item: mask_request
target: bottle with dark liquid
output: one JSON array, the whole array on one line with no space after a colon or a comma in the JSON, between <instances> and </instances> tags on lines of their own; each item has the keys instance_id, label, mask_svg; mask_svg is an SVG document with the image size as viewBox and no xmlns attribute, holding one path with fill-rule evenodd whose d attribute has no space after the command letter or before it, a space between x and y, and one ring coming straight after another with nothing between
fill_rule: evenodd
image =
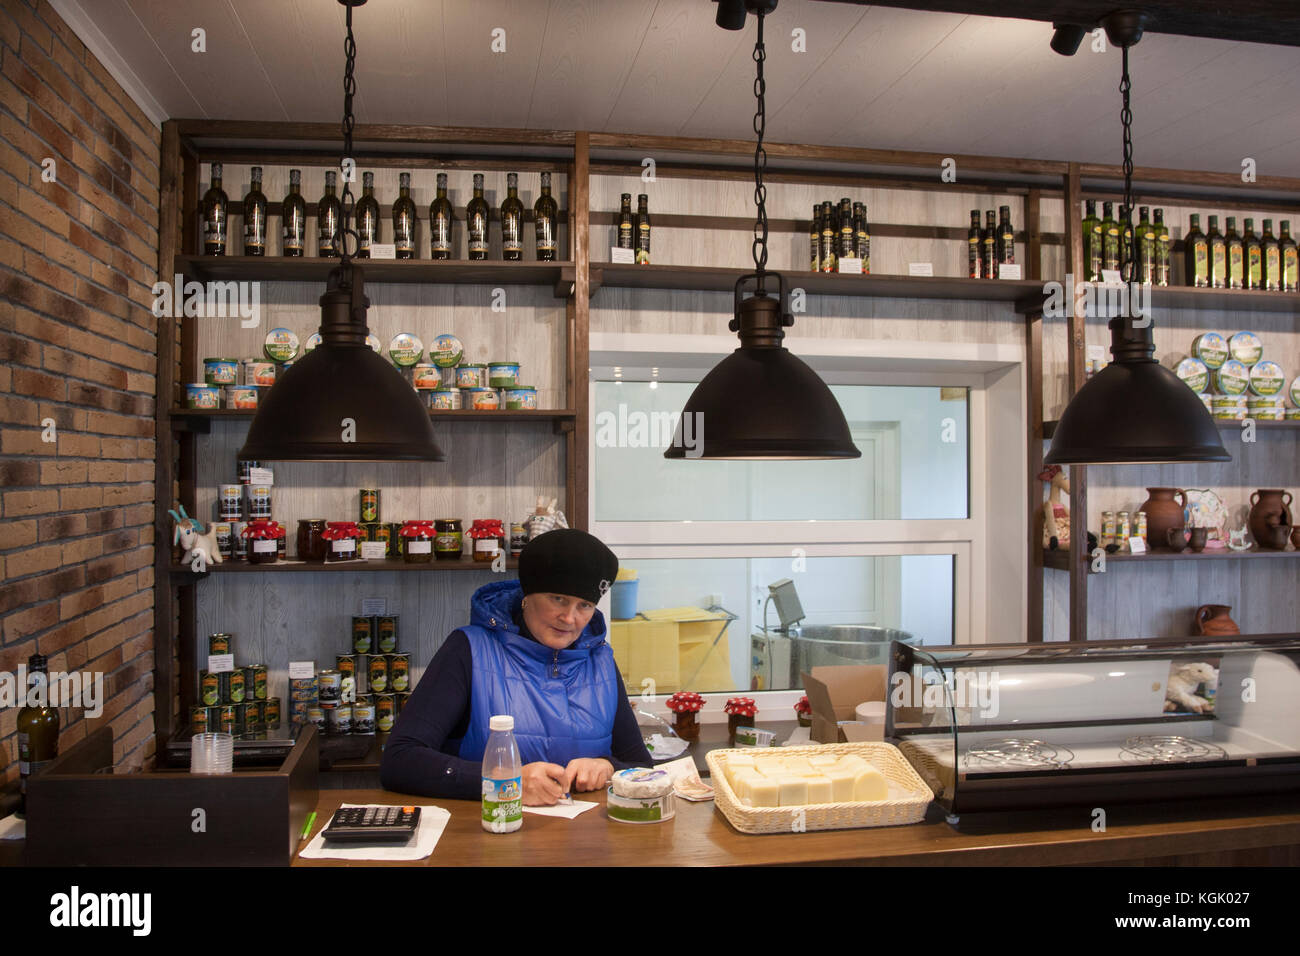
<instances>
[{"instance_id":1,"label":"bottle with dark liquid","mask_svg":"<svg viewBox=\"0 0 1300 956\"><path fill-rule=\"evenodd\" d=\"M638 208L635 220L636 246L636 264L641 265L648 265L651 261L651 222L648 210L648 194L638 194Z\"/></svg>"},{"instance_id":2,"label":"bottle with dark liquid","mask_svg":"<svg viewBox=\"0 0 1300 956\"><path fill-rule=\"evenodd\" d=\"M870 231L867 219L866 203L854 203L855 255L862 261L862 273L865 275L870 273Z\"/></svg>"},{"instance_id":3,"label":"bottle with dark liquid","mask_svg":"<svg viewBox=\"0 0 1300 956\"><path fill-rule=\"evenodd\" d=\"M1218 231L1218 215L1210 215L1208 219L1209 227L1206 237L1208 253L1209 287L1214 288L1227 288L1227 251L1226 238Z\"/></svg>"},{"instance_id":4,"label":"bottle with dark liquid","mask_svg":"<svg viewBox=\"0 0 1300 956\"><path fill-rule=\"evenodd\" d=\"M488 259L489 243L489 209L484 198L484 174L473 174L473 195L467 206L466 214L468 250L468 259L474 261L482 261Z\"/></svg>"},{"instance_id":5,"label":"bottle with dark liquid","mask_svg":"<svg viewBox=\"0 0 1300 956\"><path fill-rule=\"evenodd\" d=\"M1263 245L1253 231L1253 218L1245 218L1244 223L1245 229L1243 237L1244 288L1251 290L1257 290L1263 288Z\"/></svg>"},{"instance_id":6,"label":"bottle with dark liquid","mask_svg":"<svg viewBox=\"0 0 1300 956\"><path fill-rule=\"evenodd\" d=\"M302 257L304 253L306 226L306 206L300 190L301 184L301 174L299 169L291 169L289 191L282 204L282 254L288 257Z\"/></svg>"},{"instance_id":7,"label":"bottle with dark liquid","mask_svg":"<svg viewBox=\"0 0 1300 956\"><path fill-rule=\"evenodd\" d=\"M395 253L397 259L413 259L416 255L416 224L417 218L416 207L410 195L410 173L399 173L399 195L392 207Z\"/></svg>"},{"instance_id":8,"label":"bottle with dark liquid","mask_svg":"<svg viewBox=\"0 0 1300 956\"><path fill-rule=\"evenodd\" d=\"M518 173L507 173L507 195L502 203L500 213L501 217L503 261L522 261L524 212L522 204L518 197Z\"/></svg>"},{"instance_id":9,"label":"bottle with dark liquid","mask_svg":"<svg viewBox=\"0 0 1300 956\"><path fill-rule=\"evenodd\" d=\"M1263 233L1261 237L1262 257L1262 287L1267 290L1274 291L1280 291L1282 286L1281 271L1280 244L1272 232L1272 219L1263 219Z\"/></svg>"},{"instance_id":10,"label":"bottle with dark liquid","mask_svg":"<svg viewBox=\"0 0 1300 956\"><path fill-rule=\"evenodd\" d=\"M617 247L621 249L634 249L634 244L633 240L634 234L631 206L631 194L625 193L621 195L621 204L617 228Z\"/></svg>"},{"instance_id":11,"label":"bottle with dark liquid","mask_svg":"<svg viewBox=\"0 0 1300 956\"><path fill-rule=\"evenodd\" d=\"M1156 231L1149 219L1149 207L1143 206L1139 208L1139 223L1137 229L1137 255L1138 267L1137 276L1140 283L1150 285L1155 284L1157 247Z\"/></svg>"},{"instance_id":12,"label":"bottle with dark liquid","mask_svg":"<svg viewBox=\"0 0 1300 956\"><path fill-rule=\"evenodd\" d=\"M363 196L356 203L355 209L358 240L357 258L370 258L372 244L381 242L380 224L381 218L379 205L374 195L374 172L364 172L363 177Z\"/></svg>"},{"instance_id":13,"label":"bottle with dark liquid","mask_svg":"<svg viewBox=\"0 0 1300 956\"><path fill-rule=\"evenodd\" d=\"M556 220L558 213L557 205L551 194L551 172L541 172L540 194L535 204L534 211L537 254L538 261L557 261L557 225Z\"/></svg>"},{"instance_id":14,"label":"bottle with dark liquid","mask_svg":"<svg viewBox=\"0 0 1300 956\"><path fill-rule=\"evenodd\" d=\"M1086 200L1085 205L1085 216L1082 223L1084 277L1085 281L1096 282L1101 281L1102 256L1102 225L1096 214L1095 200Z\"/></svg>"},{"instance_id":15,"label":"bottle with dark liquid","mask_svg":"<svg viewBox=\"0 0 1300 956\"><path fill-rule=\"evenodd\" d=\"M1236 230L1236 217L1229 216L1226 220L1227 230L1225 237L1227 264L1227 289L1244 289L1244 245L1241 237Z\"/></svg>"},{"instance_id":16,"label":"bottle with dark liquid","mask_svg":"<svg viewBox=\"0 0 1300 956\"><path fill-rule=\"evenodd\" d=\"M1170 247L1171 243L1168 229L1163 219L1163 209L1157 207L1154 211L1154 226L1156 233L1156 285L1166 287L1170 284Z\"/></svg>"},{"instance_id":17,"label":"bottle with dark liquid","mask_svg":"<svg viewBox=\"0 0 1300 956\"><path fill-rule=\"evenodd\" d=\"M970 211L970 222L967 239L968 245L968 278L978 279L983 277L983 264L981 250L980 212L977 208Z\"/></svg>"},{"instance_id":18,"label":"bottle with dark liquid","mask_svg":"<svg viewBox=\"0 0 1300 956\"><path fill-rule=\"evenodd\" d=\"M821 215L822 229L820 249L821 269L822 273L832 273L838 271L838 263L836 253L836 241L838 233L838 224L836 220L834 207L831 201L823 201Z\"/></svg>"},{"instance_id":19,"label":"bottle with dark liquid","mask_svg":"<svg viewBox=\"0 0 1300 956\"><path fill-rule=\"evenodd\" d=\"M1187 285L1198 287L1209 287L1208 243L1206 237L1200 230L1200 218L1198 214L1190 214L1190 230L1184 240L1185 273Z\"/></svg>"},{"instance_id":20,"label":"bottle with dark liquid","mask_svg":"<svg viewBox=\"0 0 1300 956\"><path fill-rule=\"evenodd\" d=\"M1102 271L1118 271L1120 267L1120 227L1113 215L1113 202L1103 202L1102 237L1103 244Z\"/></svg>"},{"instance_id":21,"label":"bottle with dark liquid","mask_svg":"<svg viewBox=\"0 0 1300 956\"><path fill-rule=\"evenodd\" d=\"M250 172L250 190L244 198L242 207L244 227L244 254L248 256L264 256L266 252L267 230L266 226L267 200L261 190L262 180L262 167L252 166Z\"/></svg>"},{"instance_id":22,"label":"bottle with dark liquid","mask_svg":"<svg viewBox=\"0 0 1300 956\"><path fill-rule=\"evenodd\" d=\"M222 163L213 163L211 167L211 183L201 202L201 217L203 232L203 247L205 255L226 255L228 221L227 216L228 199L222 188Z\"/></svg>"},{"instance_id":23,"label":"bottle with dark liquid","mask_svg":"<svg viewBox=\"0 0 1300 956\"><path fill-rule=\"evenodd\" d=\"M998 265L1015 263L1015 253L1014 230L1011 222L1009 206L999 206L999 222L996 249Z\"/></svg>"},{"instance_id":24,"label":"bottle with dark liquid","mask_svg":"<svg viewBox=\"0 0 1300 956\"><path fill-rule=\"evenodd\" d=\"M810 247L810 263L811 271L820 271L820 249L822 228L821 223L821 209L820 204L814 203L809 235Z\"/></svg>"},{"instance_id":25,"label":"bottle with dark liquid","mask_svg":"<svg viewBox=\"0 0 1300 956\"><path fill-rule=\"evenodd\" d=\"M28 780L47 766L58 754L58 738L60 719L57 708L49 706L47 660L42 654L32 654L28 662L28 686L22 689L24 706L18 711L16 722L20 783L20 799L19 816L26 817Z\"/></svg>"},{"instance_id":26,"label":"bottle with dark liquid","mask_svg":"<svg viewBox=\"0 0 1300 956\"><path fill-rule=\"evenodd\" d=\"M845 197L840 200L839 211L839 244L837 250L837 254L841 260L847 258L851 259L856 258L856 227L853 217L853 206L851 198Z\"/></svg>"},{"instance_id":27,"label":"bottle with dark liquid","mask_svg":"<svg viewBox=\"0 0 1300 956\"><path fill-rule=\"evenodd\" d=\"M339 257L341 253L336 246L336 232L340 229L341 215L341 206L336 194L336 171L326 171L324 193L318 204L318 256L323 257ZM338 243L343 242L342 237L338 237Z\"/></svg>"},{"instance_id":28,"label":"bottle with dark liquid","mask_svg":"<svg viewBox=\"0 0 1300 956\"><path fill-rule=\"evenodd\" d=\"M995 252L997 231L994 210L986 210L986 224L982 239L982 243L984 262L985 278L995 278L997 273Z\"/></svg>"},{"instance_id":29,"label":"bottle with dark liquid","mask_svg":"<svg viewBox=\"0 0 1300 956\"><path fill-rule=\"evenodd\" d=\"M430 207L430 236L431 258L437 260L447 260L452 258L452 225L454 217L453 209L447 195L447 173L438 173L436 196Z\"/></svg>"},{"instance_id":30,"label":"bottle with dark liquid","mask_svg":"<svg viewBox=\"0 0 1300 956\"><path fill-rule=\"evenodd\" d=\"M1298 255L1297 244L1290 235L1290 220L1282 220L1280 225L1281 231L1279 242L1281 269L1281 290L1288 292L1295 292L1300 286L1300 255Z\"/></svg>"}]
</instances>

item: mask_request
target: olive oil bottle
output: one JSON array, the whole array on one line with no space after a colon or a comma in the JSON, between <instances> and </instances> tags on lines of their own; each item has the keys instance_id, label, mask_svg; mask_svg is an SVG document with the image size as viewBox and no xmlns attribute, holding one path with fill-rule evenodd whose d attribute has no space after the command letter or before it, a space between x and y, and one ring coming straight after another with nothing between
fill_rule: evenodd
<instances>
[{"instance_id":1,"label":"olive oil bottle","mask_svg":"<svg viewBox=\"0 0 1300 956\"><path fill-rule=\"evenodd\" d=\"M336 234L340 228L341 214L341 206L336 194L336 172L331 170L325 173L325 181L324 194L318 203L317 220L318 256L336 258L340 256L340 250L336 246ZM338 242L344 241L339 237Z\"/></svg>"},{"instance_id":2,"label":"olive oil bottle","mask_svg":"<svg viewBox=\"0 0 1300 956\"><path fill-rule=\"evenodd\" d=\"M1280 250L1280 244L1272 232L1272 219L1264 219L1261 239L1262 255L1262 287L1267 290L1274 291L1280 291L1282 286Z\"/></svg>"},{"instance_id":3,"label":"olive oil bottle","mask_svg":"<svg viewBox=\"0 0 1300 956\"><path fill-rule=\"evenodd\" d=\"M534 216L537 257L537 261L556 261L558 244L557 233L558 226L557 222L558 210L556 202L551 194L551 172L542 172L540 178L540 193L534 207Z\"/></svg>"},{"instance_id":4,"label":"olive oil bottle","mask_svg":"<svg viewBox=\"0 0 1300 956\"><path fill-rule=\"evenodd\" d=\"M1101 281L1102 255L1102 225L1096 214L1095 200L1086 200L1085 205L1085 214L1082 224L1084 276L1085 281L1096 282Z\"/></svg>"},{"instance_id":5,"label":"olive oil bottle","mask_svg":"<svg viewBox=\"0 0 1300 956\"><path fill-rule=\"evenodd\" d=\"M25 705L18 711L16 723L20 781L20 801L19 815L25 817L27 810L27 790L29 778L39 772L58 755L58 738L60 719L57 709L49 706L47 660L42 654L32 654L28 662L28 685L25 689Z\"/></svg>"},{"instance_id":6,"label":"olive oil bottle","mask_svg":"<svg viewBox=\"0 0 1300 956\"><path fill-rule=\"evenodd\" d=\"M290 169L289 191L282 204L282 253L288 257L303 257L306 238L306 209L305 202L301 194L301 172L297 169Z\"/></svg>"},{"instance_id":7,"label":"olive oil bottle","mask_svg":"<svg viewBox=\"0 0 1300 956\"><path fill-rule=\"evenodd\" d=\"M636 247L636 264L641 265L649 265L651 261L651 220L648 211L648 194L638 194L638 207L635 219Z\"/></svg>"},{"instance_id":8,"label":"olive oil bottle","mask_svg":"<svg viewBox=\"0 0 1300 956\"><path fill-rule=\"evenodd\" d=\"M523 231L524 213L523 206L518 197L518 174L513 172L507 174L507 197L503 200L500 211L502 234L502 256L504 261L521 261L523 249Z\"/></svg>"},{"instance_id":9,"label":"olive oil bottle","mask_svg":"<svg viewBox=\"0 0 1300 956\"><path fill-rule=\"evenodd\" d=\"M222 187L222 174L223 168L221 163L213 163L211 167L211 183L201 202L201 217L203 232L204 255L226 255L228 219L228 198Z\"/></svg>"},{"instance_id":10,"label":"olive oil bottle","mask_svg":"<svg viewBox=\"0 0 1300 956\"><path fill-rule=\"evenodd\" d=\"M473 261L482 261L488 259L489 243L489 210L484 197L484 174L473 174L473 195L467 205L466 215L468 248L468 258Z\"/></svg>"},{"instance_id":11,"label":"olive oil bottle","mask_svg":"<svg viewBox=\"0 0 1300 956\"><path fill-rule=\"evenodd\" d=\"M1156 237L1156 286L1167 287L1170 283L1170 250L1171 242L1169 232L1163 218L1163 209L1157 207L1153 212Z\"/></svg>"},{"instance_id":12,"label":"olive oil bottle","mask_svg":"<svg viewBox=\"0 0 1300 956\"><path fill-rule=\"evenodd\" d=\"M1229 216L1226 220L1227 230L1225 238L1227 265L1227 289L1244 289L1244 245L1241 237L1236 230L1236 217Z\"/></svg>"},{"instance_id":13,"label":"olive oil bottle","mask_svg":"<svg viewBox=\"0 0 1300 956\"><path fill-rule=\"evenodd\" d=\"M244 256L265 256L266 250L267 230L266 226L267 200L261 190L262 180L262 167L252 166L250 172L250 189L244 198L242 207L244 228Z\"/></svg>"},{"instance_id":14,"label":"olive oil bottle","mask_svg":"<svg viewBox=\"0 0 1300 956\"><path fill-rule=\"evenodd\" d=\"M855 216L856 250L857 257L861 260L862 275L869 275L871 258L870 252L871 240L866 204L861 203L861 215Z\"/></svg>"},{"instance_id":15,"label":"olive oil bottle","mask_svg":"<svg viewBox=\"0 0 1300 956\"><path fill-rule=\"evenodd\" d=\"M621 203L617 228L617 248L622 249L634 249L634 227L631 206L631 194L625 193L621 195Z\"/></svg>"},{"instance_id":16,"label":"olive oil bottle","mask_svg":"<svg viewBox=\"0 0 1300 956\"><path fill-rule=\"evenodd\" d=\"M1226 238L1218 231L1218 218L1216 214L1208 216L1209 228L1206 238L1208 249L1209 265L1209 287L1214 288L1227 288L1227 253Z\"/></svg>"},{"instance_id":17,"label":"olive oil bottle","mask_svg":"<svg viewBox=\"0 0 1300 956\"><path fill-rule=\"evenodd\" d=\"M1201 231L1199 214L1190 214L1190 230L1184 240L1185 275L1188 286L1208 287L1209 281L1208 248L1206 237Z\"/></svg>"},{"instance_id":18,"label":"olive oil bottle","mask_svg":"<svg viewBox=\"0 0 1300 956\"><path fill-rule=\"evenodd\" d=\"M986 210L985 217L985 227L982 238L982 245L984 260L985 278L991 279L996 278L997 271L996 266L996 242L997 230L994 210Z\"/></svg>"},{"instance_id":19,"label":"olive oil bottle","mask_svg":"<svg viewBox=\"0 0 1300 956\"><path fill-rule=\"evenodd\" d=\"M1102 267L1103 271L1118 271L1120 267L1120 236L1119 225L1113 215L1113 203L1104 201L1102 222L1103 238L1103 258Z\"/></svg>"},{"instance_id":20,"label":"olive oil bottle","mask_svg":"<svg viewBox=\"0 0 1300 956\"><path fill-rule=\"evenodd\" d=\"M814 272L820 271L820 251L822 226L821 225L821 208L819 203L814 203L809 233L810 251L810 270Z\"/></svg>"},{"instance_id":21,"label":"olive oil bottle","mask_svg":"<svg viewBox=\"0 0 1300 956\"><path fill-rule=\"evenodd\" d=\"M1257 290L1263 288L1263 249L1260 241L1253 231L1253 219L1248 217L1244 221L1243 250L1244 288L1251 290Z\"/></svg>"},{"instance_id":22,"label":"olive oil bottle","mask_svg":"<svg viewBox=\"0 0 1300 956\"><path fill-rule=\"evenodd\" d=\"M410 196L410 173L404 172L399 175L399 196L392 206L395 253L397 259L411 259L416 257L416 207Z\"/></svg>"},{"instance_id":23,"label":"olive oil bottle","mask_svg":"<svg viewBox=\"0 0 1300 956\"><path fill-rule=\"evenodd\" d=\"M379 206L374 194L374 172L364 172L363 177L363 196L357 201L355 210L358 241L357 258L370 258L372 244L381 242L380 224L381 220Z\"/></svg>"},{"instance_id":24,"label":"olive oil bottle","mask_svg":"<svg viewBox=\"0 0 1300 956\"><path fill-rule=\"evenodd\" d=\"M853 217L852 202L851 197L845 197L840 200L838 221L839 226L837 254L840 260L856 258L856 230Z\"/></svg>"},{"instance_id":25,"label":"olive oil bottle","mask_svg":"<svg viewBox=\"0 0 1300 956\"><path fill-rule=\"evenodd\" d=\"M1010 207L1005 205L999 207L999 221L996 245L997 265L1010 264L1015 264L1015 251L1014 230L1010 217Z\"/></svg>"},{"instance_id":26,"label":"olive oil bottle","mask_svg":"<svg viewBox=\"0 0 1300 956\"><path fill-rule=\"evenodd\" d=\"M967 239L968 243L968 278L977 279L983 278L983 263L981 249L980 210L975 209L970 211L970 222Z\"/></svg>"},{"instance_id":27,"label":"olive oil bottle","mask_svg":"<svg viewBox=\"0 0 1300 956\"><path fill-rule=\"evenodd\" d=\"M436 180L436 196L430 206L429 222L431 258L435 260L448 260L452 258L452 225L454 218L454 212L447 194L447 186L448 178L446 173L438 173Z\"/></svg>"},{"instance_id":28,"label":"olive oil bottle","mask_svg":"<svg viewBox=\"0 0 1300 956\"><path fill-rule=\"evenodd\" d=\"M1279 242L1281 270L1282 291L1295 292L1300 288L1300 259L1296 242L1290 237L1290 220L1282 220L1280 225L1281 231Z\"/></svg>"},{"instance_id":29,"label":"olive oil bottle","mask_svg":"<svg viewBox=\"0 0 1300 956\"><path fill-rule=\"evenodd\" d=\"M1156 233L1153 225L1149 219L1150 208L1142 205L1139 209L1139 223L1137 227L1137 256L1138 268L1137 279L1141 284L1150 285L1155 284L1157 247Z\"/></svg>"},{"instance_id":30,"label":"olive oil bottle","mask_svg":"<svg viewBox=\"0 0 1300 956\"><path fill-rule=\"evenodd\" d=\"M838 265L835 249L838 226L835 220L833 205L831 201L824 201L822 205L821 218L822 228L820 248L820 270L824 273L832 273L837 271Z\"/></svg>"}]
</instances>

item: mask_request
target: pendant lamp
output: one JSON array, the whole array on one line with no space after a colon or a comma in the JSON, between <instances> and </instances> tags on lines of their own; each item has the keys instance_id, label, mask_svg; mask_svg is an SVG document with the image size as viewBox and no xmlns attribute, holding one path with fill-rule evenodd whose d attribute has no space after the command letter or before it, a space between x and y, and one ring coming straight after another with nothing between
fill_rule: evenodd
<instances>
[{"instance_id":1,"label":"pendant lamp","mask_svg":"<svg viewBox=\"0 0 1300 956\"><path fill-rule=\"evenodd\" d=\"M779 274L766 272L768 226L762 175L767 157L762 145L765 128L765 100L763 23L766 15L776 8L776 0L743 0L744 8L758 17L758 36L753 56L757 65L755 92L757 98L755 172L757 216L752 251L757 271L740 277L735 286L734 314L728 329L739 334L741 346L704 376L687 401L665 458L740 459L778 460L791 459L851 459L860 457L841 409L826 383L805 363L782 346L785 328L793 325L793 317L782 309L786 299L784 281ZM739 11L739 25L732 26L739 0L719 4L718 23L734 30L743 26L744 10ZM691 422L697 439L688 456L683 439L685 423ZM777 279L777 297L770 296L765 288L769 278ZM747 298L741 293L749 280L754 280L755 292ZM734 17L724 25L724 12Z\"/></svg>"},{"instance_id":2,"label":"pendant lamp","mask_svg":"<svg viewBox=\"0 0 1300 956\"><path fill-rule=\"evenodd\" d=\"M1049 464L1162 463L1231 460L1216 425L1198 395L1153 356L1155 351L1150 320L1138 326L1132 313L1130 296L1122 315L1110 320L1112 362L1086 382L1069 402L1058 423L1045 462ZM1125 282L1134 280L1132 248L1132 159L1129 50L1141 37L1145 15L1129 11L1109 15L1101 21L1112 44L1121 48L1123 61L1120 89L1123 100L1124 198L1125 220L1121 233L1121 277Z\"/></svg>"},{"instance_id":3,"label":"pendant lamp","mask_svg":"<svg viewBox=\"0 0 1300 956\"><path fill-rule=\"evenodd\" d=\"M340 264L329 273L326 292L321 298L321 343L284 371L260 403L238 458L249 460L443 461L446 457L436 443L429 413L408 381L365 343L369 332L365 319L369 302L364 293L364 276L348 251L347 238L359 239L349 225L354 202L348 174L344 176L339 232L334 239L341 256ZM366 0L338 0L347 10L346 64L343 130L345 159L352 156L355 44L352 28L352 7L363 5Z\"/></svg>"}]
</instances>

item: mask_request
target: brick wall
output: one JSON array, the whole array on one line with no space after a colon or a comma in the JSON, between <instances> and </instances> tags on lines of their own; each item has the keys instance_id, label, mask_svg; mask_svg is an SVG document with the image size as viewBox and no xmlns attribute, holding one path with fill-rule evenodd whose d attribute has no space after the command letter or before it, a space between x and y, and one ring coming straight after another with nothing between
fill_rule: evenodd
<instances>
[{"instance_id":1,"label":"brick wall","mask_svg":"<svg viewBox=\"0 0 1300 956\"><path fill-rule=\"evenodd\" d=\"M118 766L147 765L153 753L153 553L155 337L150 290L157 273L160 133L44 0L6 0L0 10L0 359L0 573L0 671L12 672L36 650L48 656L51 670L103 672L105 696L103 716L91 722L77 709L63 709L62 749L107 721L113 729ZM0 708L0 790L17 788L16 708ZM54 181L46 181L44 162L52 159Z\"/></svg>"}]
</instances>

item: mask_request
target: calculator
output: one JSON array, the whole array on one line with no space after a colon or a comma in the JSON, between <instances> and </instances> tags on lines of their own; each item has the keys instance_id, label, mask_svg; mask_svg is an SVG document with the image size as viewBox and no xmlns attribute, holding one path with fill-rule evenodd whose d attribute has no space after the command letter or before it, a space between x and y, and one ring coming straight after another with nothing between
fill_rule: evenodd
<instances>
[{"instance_id":1,"label":"calculator","mask_svg":"<svg viewBox=\"0 0 1300 956\"><path fill-rule=\"evenodd\" d=\"M327 827L322 832L324 839L331 842L374 843L404 843L417 831L420 815L420 808L416 806L394 807L367 807L341 808L336 811Z\"/></svg>"}]
</instances>

